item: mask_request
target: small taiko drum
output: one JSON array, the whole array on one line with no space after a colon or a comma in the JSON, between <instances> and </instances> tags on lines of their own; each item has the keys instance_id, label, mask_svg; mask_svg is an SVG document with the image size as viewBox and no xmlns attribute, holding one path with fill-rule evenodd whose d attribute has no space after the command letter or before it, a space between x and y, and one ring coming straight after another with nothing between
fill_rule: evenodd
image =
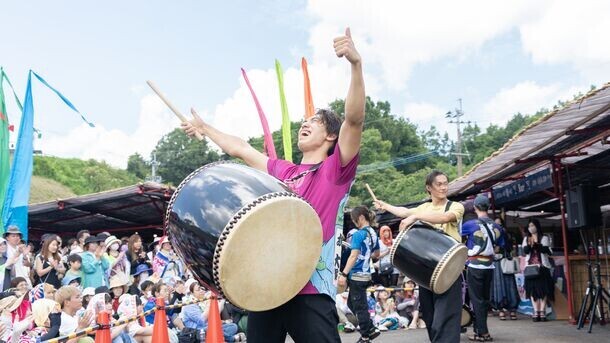
<instances>
[{"instance_id":1,"label":"small taiko drum","mask_svg":"<svg viewBox=\"0 0 610 343\"><path fill-rule=\"evenodd\" d=\"M459 243L448 235L426 223L418 221L397 236L391 250L391 261L395 267L419 285L437 294L441 294L447 291L462 273L467 257L467 247L463 244Z\"/></svg>"},{"instance_id":2,"label":"small taiko drum","mask_svg":"<svg viewBox=\"0 0 610 343\"><path fill-rule=\"evenodd\" d=\"M168 235L178 254L203 285L223 296L234 305L250 311L262 311L278 307L293 298L308 282L318 262L322 246L322 227L318 216L313 208L281 182L268 174L240 164L228 162L219 162L206 165L193 172L178 186L169 203L165 223Z\"/></svg>"},{"instance_id":3,"label":"small taiko drum","mask_svg":"<svg viewBox=\"0 0 610 343\"><path fill-rule=\"evenodd\" d=\"M467 305L463 303L461 314L461 324L460 324L462 328L467 328L465 327L471 326L474 320L474 313L471 308Z\"/></svg>"}]
</instances>

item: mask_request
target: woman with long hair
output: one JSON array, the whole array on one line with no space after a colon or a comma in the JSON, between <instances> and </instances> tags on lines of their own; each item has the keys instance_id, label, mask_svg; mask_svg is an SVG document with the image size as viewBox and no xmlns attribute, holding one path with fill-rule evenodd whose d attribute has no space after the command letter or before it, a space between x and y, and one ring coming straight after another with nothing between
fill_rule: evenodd
<instances>
[{"instance_id":1,"label":"woman with long hair","mask_svg":"<svg viewBox=\"0 0 610 343\"><path fill-rule=\"evenodd\" d=\"M526 255L527 269L536 270L534 266L538 266L538 274L533 273L529 275L527 270L524 271L525 277L525 286L526 296L531 299L534 311L532 318L534 322L547 321L545 313L547 301L554 301L554 285L550 271L551 265L548 256L552 254L549 244L549 238L543 235L542 229L540 223L537 219L530 219L528 226L528 230L522 244L524 252Z\"/></svg>"},{"instance_id":2,"label":"woman with long hair","mask_svg":"<svg viewBox=\"0 0 610 343\"><path fill-rule=\"evenodd\" d=\"M61 256L59 253L59 242L56 234L47 237L43 243L41 253L36 257L34 265L35 273L35 284L46 283L53 285L57 289L61 287L60 277L66 272L65 267L61 262Z\"/></svg>"},{"instance_id":3,"label":"woman with long hair","mask_svg":"<svg viewBox=\"0 0 610 343\"><path fill-rule=\"evenodd\" d=\"M515 274L518 270L518 263L517 258L513 256L512 251L513 243L516 239L505 229L505 243L496 256L494 263L495 268L493 273L491 297L490 302L493 308L498 309L500 320L506 320L507 316L507 311L511 320L517 320L517 310L520 300L516 283ZM502 261L506 262L506 265L513 264L516 268L513 270L504 270L502 267ZM500 218L496 218L495 223L505 228L504 221Z\"/></svg>"},{"instance_id":4,"label":"woman with long hair","mask_svg":"<svg viewBox=\"0 0 610 343\"><path fill-rule=\"evenodd\" d=\"M391 264L390 253L393 243L392 232L390 227L384 225L379 229L380 243L380 250L379 261L375 264L377 268L381 283L384 287L396 286L398 282L399 271Z\"/></svg>"},{"instance_id":5,"label":"woman with long hair","mask_svg":"<svg viewBox=\"0 0 610 343\"><path fill-rule=\"evenodd\" d=\"M130 264L130 275L136 274L137 266L142 264L146 264L150 265L150 261L147 260L147 256L142 241L141 237L137 233L132 235L129 239L128 246L128 250L126 255L128 260Z\"/></svg>"}]
</instances>

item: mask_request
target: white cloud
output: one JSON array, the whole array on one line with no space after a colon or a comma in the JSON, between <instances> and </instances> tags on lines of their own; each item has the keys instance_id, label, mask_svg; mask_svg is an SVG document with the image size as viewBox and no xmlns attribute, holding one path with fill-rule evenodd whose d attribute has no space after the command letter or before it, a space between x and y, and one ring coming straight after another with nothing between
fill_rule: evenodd
<instances>
[{"instance_id":1,"label":"white cloud","mask_svg":"<svg viewBox=\"0 0 610 343\"><path fill-rule=\"evenodd\" d=\"M418 126L418 130L428 130L431 126L435 126L440 133L448 132L452 137L452 126L445 117L447 110L439 106L433 104L422 102L415 102L413 103L407 103L404 108L404 114L403 116Z\"/></svg>"},{"instance_id":2,"label":"white cloud","mask_svg":"<svg viewBox=\"0 0 610 343\"><path fill-rule=\"evenodd\" d=\"M538 17L520 27L524 49L531 54L534 61L541 63L555 63L572 62L577 64L602 63L610 63L610 46L607 42L607 36L610 31L610 22L607 17L610 12L610 1L583 1L576 4L572 1L564 0L562 1L555 1Z\"/></svg>"},{"instance_id":3,"label":"white cloud","mask_svg":"<svg viewBox=\"0 0 610 343\"><path fill-rule=\"evenodd\" d=\"M483 115L482 120L476 121L484 127L491 123L498 124L503 124L515 114L519 112L523 114L533 114L542 107L551 108L556 104L558 100L570 100L572 96L577 93L579 88L575 87L566 87L557 83L546 85L540 85L534 81L525 81L508 88L502 89L483 106Z\"/></svg>"},{"instance_id":4,"label":"white cloud","mask_svg":"<svg viewBox=\"0 0 610 343\"><path fill-rule=\"evenodd\" d=\"M577 4L573 1L568 0L552 1L545 11L532 20L520 26L520 30L523 48L525 52L531 55L534 62L551 64L568 63L581 73L584 79L590 83L599 85L607 81L610 73L610 45L607 41L608 32L610 32L610 22L607 17L610 12L610 1L582 1Z\"/></svg>"},{"instance_id":5,"label":"white cloud","mask_svg":"<svg viewBox=\"0 0 610 343\"><path fill-rule=\"evenodd\" d=\"M169 132L179 125L179 121L168 111L163 103L154 95L150 94L142 98L137 128L134 132L130 133L117 129L108 129L102 126L91 128L84 123L70 130L67 134L63 135L52 133L44 133L38 145L44 147L43 154L65 157L75 157L85 159L92 159L103 160L117 167L126 168L128 155L138 152L146 158L163 135Z\"/></svg>"},{"instance_id":6,"label":"white cloud","mask_svg":"<svg viewBox=\"0 0 610 343\"><path fill-rule=\"evenodd\" d=\"M343 30L344 26L351 25L355 40L365 59L366 65L373 65L380 69L383 81L390 89L401 89L405 87L411 71L418 63L423 63L450 56L458 58L477 49L484 43L512 29L539 13L544 2L520 1L502 2L478 1L448 1L440 3L436 1L385 1L381 4L377 2L348 0L336 1L310 0L307 9L318 21L311 30L309 43L312 47L315 60L330 60L332 51L327 51L323 43L330 37Z\"/></svg>"}]
</instances>

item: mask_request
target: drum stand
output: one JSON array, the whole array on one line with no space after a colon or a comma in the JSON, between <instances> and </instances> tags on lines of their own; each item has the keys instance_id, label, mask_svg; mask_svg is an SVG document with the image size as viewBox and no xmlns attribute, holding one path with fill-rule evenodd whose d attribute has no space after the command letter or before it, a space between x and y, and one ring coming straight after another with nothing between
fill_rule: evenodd
<instances>
[{"instance_id":1,"label":"drum stand","mask_svg":"<svg viewBox=\"0 0 610 343\"><path fill-rule=\"evenodd\" d=\"M595 266L596 274L594 283L593 274L593 264L588 249L587 252L587 261L588 277L587 288L580 308L577 329L579 330L584 327L584 323L588 319L590 320L588 333L591 333L593 324L597 317L600 325L605 325L606 321L604 307L604 302L607 309L609 304L610 294L603 286L601 282L601 277L599 253L596 246L595 253ZM580 233L586 250L588 246L585 241L582 231ZM594 237L594 242L596 241Z\"/></svg>"}]
</instances>

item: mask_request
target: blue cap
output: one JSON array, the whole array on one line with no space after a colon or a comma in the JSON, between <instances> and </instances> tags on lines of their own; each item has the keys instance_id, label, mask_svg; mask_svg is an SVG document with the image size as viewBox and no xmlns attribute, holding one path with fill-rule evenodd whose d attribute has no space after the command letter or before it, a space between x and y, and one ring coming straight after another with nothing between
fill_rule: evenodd
<instances>
[{"instance_id":1,"label":"blue cap","mask_svg":"<svg viewBox=\"0 0 610 343\"><path fill-rule=\"evenodd\" d=\"M151 270L147 264L139 264L136 268L136 270L134 274L131 275L136 276L137 276L144 272L149 272L149 274Z\"/></svg>"},{"instance_id":2,"label":"blue cap","mask_svg":"<svg viewBox=\"0 0 610 343\"><path fill-rule=\"evenodd\" d=\"M68 274L70 275L65 275L63 279L62 280L62 285L65 286L69 285L72 282L78 279L79 283L81 282L81 277L77 275L72 275Z\"/></svg>"},{"instance_id":3,"label":"blue cap","mask_svg":"<svg viewBox=\"0 0 610 343\"><path fill-rule=\"evenodd\" d=\"M477 209L482 211L486 211L490 208L490 203L488 197L485 195L480 194L475 198L473 206Z\"/></svg>"}]
</instances>

